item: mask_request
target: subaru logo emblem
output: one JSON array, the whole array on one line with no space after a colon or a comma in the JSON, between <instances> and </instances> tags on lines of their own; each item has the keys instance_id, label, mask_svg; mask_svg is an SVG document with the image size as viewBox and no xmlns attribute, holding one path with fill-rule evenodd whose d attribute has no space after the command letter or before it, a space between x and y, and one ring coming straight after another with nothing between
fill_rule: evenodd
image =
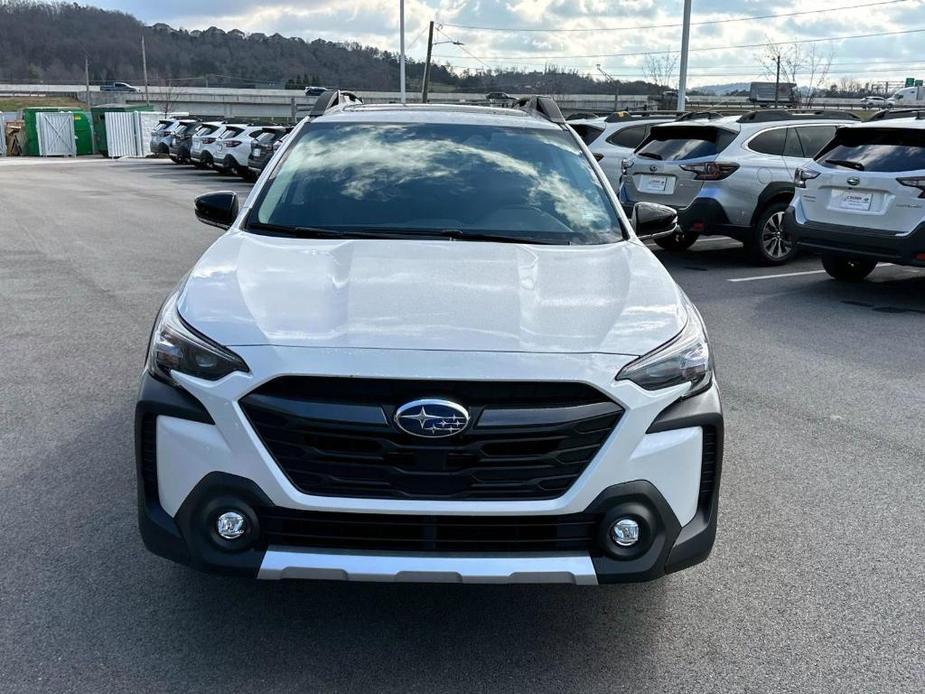
<instances>
[{"instance_id":1,"label":"subaru logo emblem","mask_svg":"<svg viewBox=\"0 0 925 694\"><path fill-rule=\"evenodd\" d=\"M403 431L414 436L425 438L442 438L452 436L461 432L467 427L470 419L468 411L460 405L451 401L435 399L422 399L407 403L398 408L394 417L395 424Z\"/></svg>"},{"instance_id":2,"label":"subaru logo emblem","mask_svg":"<svg viewBox=\"0 0 925 694\"><path fill-rule=\"evenodd\" d=\"M860 179L857 177L850 177L847 179L847 183L852 186L856 186L860 184Z\"/></svg>"}]
</instances>

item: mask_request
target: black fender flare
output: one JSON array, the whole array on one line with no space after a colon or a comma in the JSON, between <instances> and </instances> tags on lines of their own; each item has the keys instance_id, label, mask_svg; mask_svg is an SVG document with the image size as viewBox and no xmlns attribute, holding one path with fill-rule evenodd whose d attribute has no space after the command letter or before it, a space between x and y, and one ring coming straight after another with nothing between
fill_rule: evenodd
<instances>
[{"instance_id":1,"label":"black fender flare","mask_svg":"<svg viewBox=\"0 0 925 694\"><path fill-rule=\"evenodd\" d=\"M792 199L795 192L795 185L791 182L776 181L768 184L760 194L758 198L756 206L751 219L750 226L754 226L762 213L768 205L777 202L789 203Z\"/></svg>"}]
</instances>

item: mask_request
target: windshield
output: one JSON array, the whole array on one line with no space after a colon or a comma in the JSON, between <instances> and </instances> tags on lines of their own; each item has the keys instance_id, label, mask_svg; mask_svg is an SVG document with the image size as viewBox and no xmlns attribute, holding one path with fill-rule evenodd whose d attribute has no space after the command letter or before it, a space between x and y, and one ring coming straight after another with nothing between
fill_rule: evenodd
<instances>
[{"instance_id":1,"label":"windshield","mask_svg":"<svg viewBox=\"0 0 925 694\"><path fill-rule=\"evenodd\" d=\"M575 141L565 131L445 124L355 124L313 123L302 131L260 197L249 219L249 230L303 233L324 231L361 232L366 236L406 236L567 244L606 244L623 239L619 219L603 186Z\"/></svg>"}]
</instances>

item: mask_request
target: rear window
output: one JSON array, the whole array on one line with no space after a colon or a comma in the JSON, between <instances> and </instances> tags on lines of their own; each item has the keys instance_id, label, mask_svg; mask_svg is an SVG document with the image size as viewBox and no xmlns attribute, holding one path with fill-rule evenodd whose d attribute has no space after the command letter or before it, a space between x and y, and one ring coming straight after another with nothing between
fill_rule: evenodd
<instances>
[{"instance_id":1,"label":"rear window","mask_svg":"<svg viewBox=\"0 0 925 694\"><path fill-rule=\"evenodd\" d=\"M861 171L896 172L925 170L925 130L913 129L891 129L844 128L837 132L834 140L821 151L815 158L821 165L831 168L846 168Z\"/></svg>"},{"instance_id":2,"label":"rear window","mask_svg":"<svg viewBox=\"0 0 925 694\"><path fill-rule=\"evenodd\" d=\"M655 126L648 137L636 151L638 156L657 160L676 161L712 156L720 153L735 139L736 133L715 127L701 126L669 126L663 127Z\"/></svg>"},{"instance_id":3,"label":"rear window","mask_svg":"<svg viewBox=\"0 0 925 694\"><path fill-rule=\"evenodd\" d=\"M346 233L396 232L410 236L450 232L478 237L523 238L525 242L584 245L616 242L624 238L617 213L593 167L570 134L560 130L450 124L345 124L316 122L301 132L261 195L248 222L280 229L318 228Z\"/></svg>"},{"instance_id":4,"label":"rear window","mask_svg":"<svg viewBox=\"0 0 925 694\"><path fill-rule=\"evenodd\" d=\"M596 127L589 124L570 124L575 131L584 142L586 145L590 145L599 138L603 131L602 127Z\"/></svg>"},{"instance_id":5,"label":"rear window","mask_svg":"<svg viewBox=\"0 0 925 694\"><path fill-rule=\"evenodd\" d=\"M650 125L635 125L623 128L617 131L607 139L607 143L617 146L634 149L643 141L648 133Z\"/></svg>"},{"instance_id":6,"label":"rear window","mask_svg":"<svg viewBox=\"0 0 925 694\"><path fill-rule=\"evenodd\" d=\"M227 139L238 135L243 132L244 128L235 128L229 127L221 134L221 139Z\"/></svg>"},{"instance_id":7,"label":"rear window","mask_svg":"<svg viewBox=\"0 0 925 694\"><path fill-rule=\"evenodd\" d=\"M278 135L278 133L271 131L264 131L259 134L256 138L258 142L266 144L272 142Z\"/></svg>"}]
</instances>

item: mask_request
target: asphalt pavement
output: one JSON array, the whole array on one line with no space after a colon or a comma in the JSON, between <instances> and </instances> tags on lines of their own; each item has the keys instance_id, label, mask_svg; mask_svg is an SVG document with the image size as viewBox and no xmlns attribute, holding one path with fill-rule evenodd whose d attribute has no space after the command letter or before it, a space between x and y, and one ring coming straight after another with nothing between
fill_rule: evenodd
<instances>
[{"instance_id":1,"label":"asphalt pavement","mask_svg":"<svg viewBox=\"0 0 925 694\"><path fill-rule=\"evenodd\" d=\"M658 254L706 317L728 418L717 547L706 563L650 584L600 587L398 585L306 582L260 582L201 574L146 553L137 533L132 428L134 398L151 323L162 299L220 232L195 221L191 201L201 191L250 188L238 180L161 161L7 161L0 168L0 692L725 692L921 692L925 679L925 271L881 266L865 284L846 285L830 280L812 256L772 270L750 266L736 242L706 238L685 254Z\"/></svg>"}]
</instances>

